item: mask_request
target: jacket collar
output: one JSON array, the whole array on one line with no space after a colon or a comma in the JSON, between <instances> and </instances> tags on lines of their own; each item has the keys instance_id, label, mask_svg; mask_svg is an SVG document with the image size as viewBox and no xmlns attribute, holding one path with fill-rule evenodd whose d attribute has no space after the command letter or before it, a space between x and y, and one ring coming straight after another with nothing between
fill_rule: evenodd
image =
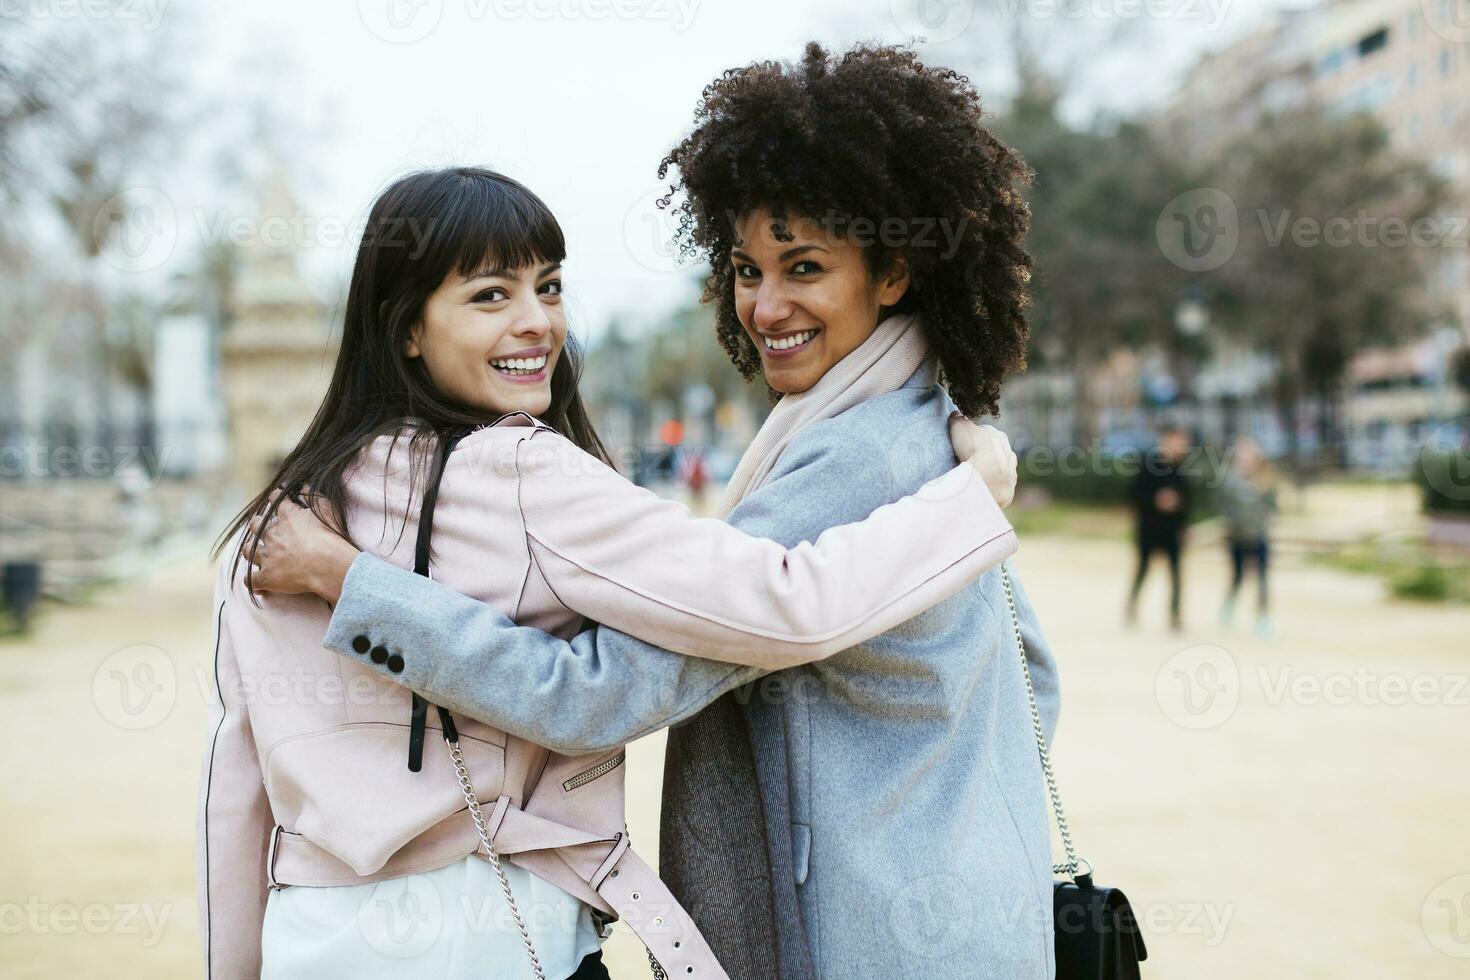
<instances>
[{"instance_id":1,"label":"jacket collar","mask_svg":"<svg viewBox=\"0 0 1470 980\"><path fill-rule=\"evenodd\" d=\"M524 411L518 411L504 414L493 421L477 427L474 431L483 428L504 426L545 428L550 429L551 427L541 420Z\"/></svg>"}]
</instances>

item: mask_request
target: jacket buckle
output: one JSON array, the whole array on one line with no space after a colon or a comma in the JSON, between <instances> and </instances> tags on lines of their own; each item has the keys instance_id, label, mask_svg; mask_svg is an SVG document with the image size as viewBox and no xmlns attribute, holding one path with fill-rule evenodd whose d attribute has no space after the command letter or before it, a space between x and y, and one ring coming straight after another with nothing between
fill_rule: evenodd
<instances>
[{"instance_id":1,"label":"jacket buckle","mask_svg":"<svg viewBox=\"0 0 1470 980\"><path fill-rule=\"evenodd\" d=\"M277 824L272 828L266 863L266 875L268 887L272 889L278 890L286 886L277 881L274 872L274 866L277 854L278 844L282 830L281 825Z\"/></svg>"}]
</instances>

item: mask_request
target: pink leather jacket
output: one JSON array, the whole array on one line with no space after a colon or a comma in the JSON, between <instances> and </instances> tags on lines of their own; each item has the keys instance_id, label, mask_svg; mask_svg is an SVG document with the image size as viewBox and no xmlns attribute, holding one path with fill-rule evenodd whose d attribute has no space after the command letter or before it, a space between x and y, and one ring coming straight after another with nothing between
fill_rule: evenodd
<instances>
[{"instance_id":1,"label":"pink leather jacket","mask_svg":"<svg viewBox=\"0 0 1470 980\"><path fill-rule=\"evenodd\" d=\"M570 638L589 618L680 653L777 669L819 659L887 630L950 595L1016 550L1014 533L977 474L964 463L916 494L792 549L748 535L639 488L526 415L512 415L463 439L443 475L432 537L434 579L497 607L522 624ZM331 610L317 597L263 595L258 606L230 570L230 548L217 576L214 674L217 692L202 772L198 819L198 896L209 978L258 977L262 920L269 887L350 884L433 870L475 853L480 845L432 710L421 772L407 769L410 692L322 646ZM510 860L573 894L607 917L620 917L649 945L671 976L725 977L692 922L627 843L621 751L572 758L456 715L464 756L498 848ZM407 442L384 436L365 449L347 484L349 531L361 548L411 568L419 502L410 498ZM413 656L412 650L383 650L382 657ZM576 711L577 705L546 705L548 711Z\"/></svg>"}]
</instances>

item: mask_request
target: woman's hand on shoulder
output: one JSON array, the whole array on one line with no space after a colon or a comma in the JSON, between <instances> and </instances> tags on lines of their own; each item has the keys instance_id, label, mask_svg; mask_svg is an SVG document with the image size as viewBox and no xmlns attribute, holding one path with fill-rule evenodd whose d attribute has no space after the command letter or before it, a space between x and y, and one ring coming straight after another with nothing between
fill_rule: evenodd
<instances>
[{"instance_id":1,"label":"woman's hand on shoulder","mask_svg":"<svg viewBox=\"0 0 1470 980\"><path fill-rule=\"evenodd\" d=\"M359 553L355 547L321 520L313 510L287 499L281 501L268 522L263 525L260 514L252 519L242 545L242 554L253 565L252 586L254 591L294 594L313 593L333 603L338 601L347 572Z\"/></svg>"},{"instance_id":2,"label":"woman's hand on shoulder","mask_svg":"<svg viewBox=\"0 0 1470 980\"><path fill-rule=\"evenodd\" d=\"M1018 460L1005 433L993 426L976 424L955 411L950 415L949 426L950 435L956 457L960 462L968 462L982 478L999 506L1006 507L1012 502L1017 484Z\"/></svg>"}]
</instances>

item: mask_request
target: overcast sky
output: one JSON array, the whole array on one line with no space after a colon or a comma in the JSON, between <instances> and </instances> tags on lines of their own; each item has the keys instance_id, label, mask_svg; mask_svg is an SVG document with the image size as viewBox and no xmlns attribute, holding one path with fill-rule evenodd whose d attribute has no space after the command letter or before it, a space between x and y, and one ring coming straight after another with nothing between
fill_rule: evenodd
<instances>
[{"instance_id":1,"label":"overcast sky","mask_svg":"<svg viewBox=\"0 0 1470 980\"><path fill-rule=\"evenodd\" d=\"M663 250L668 231L653 208L658 160L689 124L701 89L722 70L760 58L791 58L809 38L837 47L862 39L903 40L906 27L929 35L925 59L967 69L991 105L1000 103L1006 70L994 53L998 27L961 0L317 0L254 0L197 7L204 46L199 63L210 87L228 93L244 65L259 64L275 48L290 50L297 68L268 83L282 102L326 117L329 124L289 148L299 204L306 215L348 224L360 220L375 194L394 176L414 167L466 163L489 165L525 182L551 205L570 237L567 282L577 329L595 333L615 312L640 326L688 295L690 273L678 271ZM1074 101L1074 112L1125 111L1157 98L1201 50L1218 46L1257 20L1268 0L998 0L1002 11L1025 9L1066 42L1097 37L1095 10L1136 26L1147 40L1142 51L1111 61L1108 43L1082 58L1087 83ZM303 262L325 295L350 272L351 247L313 242ZM927 4L928 27L919 26L917 3Z\"/></svg>"}]
</instances>

